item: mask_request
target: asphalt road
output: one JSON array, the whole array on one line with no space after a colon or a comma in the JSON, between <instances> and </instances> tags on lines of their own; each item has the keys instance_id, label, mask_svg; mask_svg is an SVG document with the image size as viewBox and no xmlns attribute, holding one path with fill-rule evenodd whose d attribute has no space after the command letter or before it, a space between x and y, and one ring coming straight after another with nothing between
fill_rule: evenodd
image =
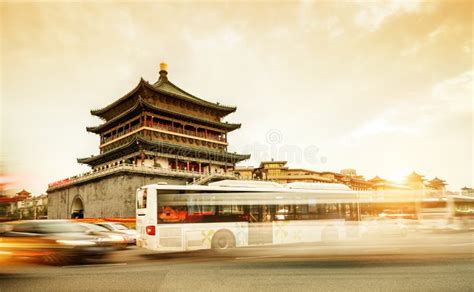
<instances>
[{"instance_id":1,"label":"asphalt road","mask_svg":"<svg viewBox=\"0 0 474 292\"><path fill-rule=\"evenodd\" d=\"M105 262L94 262L84 265L57 267L40 266L26 263L18 263L0 267L0 291L7 291L125 290L196 291L355 291L474 291L473 233L463 233L406 240L373 240L348 244L343 243L326 246L314 244L307 244L239 249L222 254L216 254L209 251L200 251L181 253L158 254L135 248L116 253Z\"/></svg>"}]
</instances>

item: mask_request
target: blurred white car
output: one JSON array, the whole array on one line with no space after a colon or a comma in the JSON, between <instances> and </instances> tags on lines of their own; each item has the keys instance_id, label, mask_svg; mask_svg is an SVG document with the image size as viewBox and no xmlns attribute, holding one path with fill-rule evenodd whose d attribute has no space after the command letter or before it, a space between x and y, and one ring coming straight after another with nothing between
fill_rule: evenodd
<instances>
[{"instance_id":1,"label":"blurred white car","mask_svg":"<svg viewBox=\"0 0 474 292\"><path fill-rule=\"evenodd\" d=\"M111 231L104 227L90 223L80 222L76 224L78 224L81 226L86 234L95 235L99 235L103 237L102 241L106 241L110 243L115 249L123 249L127 247L128 243L128 236L118 233Z\"/></svg>"},{"instance_id":2,"label":"blurred white car","mask_svg":"<svg viewBox=\"0 0 474 292\"><path fill-rule=\"evenodd\" d=\"M81 262L88 259L105 257L109 252L114 251L114 242L110 241L110 236L104 234L84 232L88 230L82 223L77 223L64 220L26 220L10 222L5 224L0 228L0 255L8 256L12 259L31 258L35 258L41 260L44 264L59 265L63 265Z\"/></svg>"},{"instance_id":3,"label":"blurred white car","mask_svg":"<svg viewBox=\"0 0 474 292\"><path fill-rule=\"evenodd\" d=\"M120 223L114 222L99 222L94 224L103 227L107 229L111 232L119 234L125 238L126 242L130 245L134 245L136 242L137 234L136 230L128 228L128 227Z\"/></svg>"}]
</instances>

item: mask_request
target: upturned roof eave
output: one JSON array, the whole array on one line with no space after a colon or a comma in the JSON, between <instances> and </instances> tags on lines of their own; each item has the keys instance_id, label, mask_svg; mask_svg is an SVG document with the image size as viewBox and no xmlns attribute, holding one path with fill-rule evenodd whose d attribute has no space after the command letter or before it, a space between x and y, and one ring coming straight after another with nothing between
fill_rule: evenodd
<instances>
[{"instance_id":1,"label":"upturned roof eave","mask_svg":"<svg viewBox=\"0 0 474 292\"><path fill-rule=\"evenodd\" d=\"M99 134L102 129L114 123L122 118L126 116L130 113L134 111L144 103L143 98L139 97L134 105L126 111L119 115L113 118L101 125L93 127L86 127L86 131L94 133Z\"/></svg>"},{"instance_id":2,"label":"upturned roof eave","mask_svg":"<svg viewBox=\"0 0 474 292\"><path fill-rule=\"evenodd\" d=\"M206 100L193 95L182 89L167 79L165 80L159 79L156 83L152 85L147 82L146 83L147 86L150 86L150 88L164 94L171 95L183 99L196 103L207 106L213 107L217 109L226 113L226 115L236 111L236 107L230 106L221 105L217 103L210 102ZM167 84L173 87L178 91L182 92L182 95L177 94L164 90L159 87L164 84Z\"/></svg>"},{"instance_id":3,"label":"upturned roof eave","mask_svg":"<svg viewBox=\"0 0 474 292\"><path fill-rule=\"evenodd\" d=\"M89 163L106 156L121 150L129 147L136 143L138 140L138 138L135 138L133 139L127 143L116 148L108 152L93 156L89 157L81 158L77 158L77 162L83 164L89 164Z\"/></svg>"},{"instance_id":4,"label":"upturned roof eave","mask_svg":"<svg viewBox=\"0 0 474 292\"><path fill-rule=\"evenodd\" d=\"M146 81L141 77L140 80L136 87L126 94L120 98L108 105L100 109L90 110L91 115L97 116L102 118L105 113L121 103L136 93L141 86L144 86L153 91L170 96L171 96L191 102L210 107L221 111L226 114L222 116L225 116L236 111L236 107L231 106L227 106L221 105L204 100L194 96L181 89L172 83L166 80L167 83L181 91L190 96L188 97L181 95L176 94L156 87L152 85Z\"/></svg>"},{"instance_id":5,"label":"upturned roof eave","mask_svg":"<svg viewBox=\"0 0 474 292\"><path fill-rule=\"evenodd\" d=\"M92 110L90 111L91 115L99 116L100 117L109 110L118 105L125 100L134 94L142 85L146 84L146 81L142 78L140 78L140 80L136 87L126 94L105 107L104 107L100 109Z\"/></svg>"},{"instance_id":6,"label":"upturned roof eave","mask_svg":"<svg viewBox=\"0 0 474 292\"><path fill-rule=\"evenodd\" d=\"M191 116L181 113L174 111L163 109L156 106L140 98L140 102L147 108L154 110L163 112L174 115L181 116L185 118L188 118L195 121L215 125L213 126L224 128L228 130L233 130L237 129L241 127L241 124L235 124L223 122L217 122L203 119Z\"/></svg>"},{"instance_id":7,"label":"upturned roof eave","mask_svg":"<svg viewBox=\"0 0 474 292\"><path fill-rule=\"evenodd\" d=\"M138 143L142 143L146 145L155 146L165 144L171 147L178 148L191 148L195 150L205 152L214 155L224 155L229 156L238 162L249 159L251 155L249 154L238 154L236 153L212 151L208 149L200 149L195 147L175 145L170 143L164 142L156 142L150 141L141 137L136 137L127 143L116 148L110 151L94 156L83 158L78 158L76 162L83 164L88 164L99 159L113 154L117 152L137 144Z\"/></svg>"},{"instance_id":8,"label":"upturned roof eave","mask_svg":"<svg viewBox=\"0 0 474 292\"><path fill-rule=\"evenodd\" d=\"M101 125L93 127L86 127L86 131L98 134L101 130L132 112L141 106L154 110L158 112L164 112L173 115L181 116L195 121L207 124L212 125L218 128L223 128L232 131L241 128L241 124L226 123L210 121L190 116L180 113L172 111L159 108L147 102L140 97L139 97L136 103L130 109L123 113L115 117Z\"/></svg>"}]
</instances>

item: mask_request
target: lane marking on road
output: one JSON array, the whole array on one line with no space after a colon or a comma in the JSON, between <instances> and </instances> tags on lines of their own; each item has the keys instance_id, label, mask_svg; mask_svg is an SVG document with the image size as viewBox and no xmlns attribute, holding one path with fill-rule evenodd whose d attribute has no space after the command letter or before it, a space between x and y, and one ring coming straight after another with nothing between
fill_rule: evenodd
<instances>
[{"instance_id":1,"label":"lane marking on road","mask_svg":"<svg viewBox=\"0 0 474 292\"><path fill-rule=\"evenodd\" d=\"M117 266L123 266L128 264L126 263L112 263L110 264L92 264L82 265L78 265L62 266L62 268L74 268L91 267L100 267Z\"/></svg>"},{"instance_id":2,"label":"lane marking on road","mask_svg":"<svg viewBox=\"0 0 474 292\"><path fill-rule=\"evenodd\" d=\"M463 246L474 245L474 242L470 242L466 243L461 243L455 244L451 244L451 246Z\"/></svg>"},{"instance_id":3,"label":"lane marking on road","mask_svg":"<svg viewBox=\"0 0 474 292\"><path fill-rule=\"evenodd\" d=\"M273 258L284 257L283 255L280 255L276 256L261 256L245 257L236 257L235 259L239 260L246 259L251 259L266 258Z\"/></svg>"},{"instance_id":4,"label":"lane marking on road","mask_svg":"<svg viewBox=\"0 0 474 292\"><path fill-rule=\"evenodd\" d=\"M399 248L378 248L380 249L375 248L374 249L364 250L364 252L383 252L394 251L398 251L401 249Z\"/></svg>"}]
</instances>

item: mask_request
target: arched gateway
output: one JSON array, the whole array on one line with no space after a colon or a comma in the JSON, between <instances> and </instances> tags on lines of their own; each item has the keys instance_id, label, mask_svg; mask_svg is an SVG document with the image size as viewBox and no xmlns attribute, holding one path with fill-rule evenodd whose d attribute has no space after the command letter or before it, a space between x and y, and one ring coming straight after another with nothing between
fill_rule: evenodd
<instances>
[{"instance_id":1,"label":"arched gateway","mask_svg":"<svg viewBox=\"0 0 474 292\"><path fill-rule=\"evenodd\" d=\"M82 199L78 196L76 196L73 201L72 203L71 210L71 218L74 219L79 219L84 218L84 205Z\"/></svg>"}]
</instances>

